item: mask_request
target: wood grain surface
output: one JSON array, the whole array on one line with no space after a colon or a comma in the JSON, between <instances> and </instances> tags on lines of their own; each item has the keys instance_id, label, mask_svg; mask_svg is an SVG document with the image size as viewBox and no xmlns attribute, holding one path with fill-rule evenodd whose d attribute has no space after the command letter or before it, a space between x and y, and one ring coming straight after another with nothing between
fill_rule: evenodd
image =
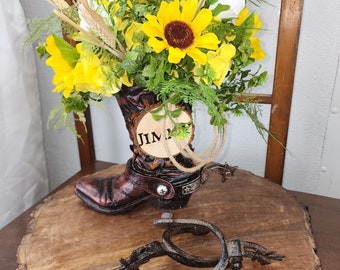
<instances>
[{"instance_id":1,"label":"wood grain surface","mask_svg":"<svg viewBox=\"0 0 340 270\"><path fill-rule=\"evenodd\" d=\"M27 233L22 240L18 252L19 269L97 269L112 269L119 265L119 259L127 257L136 248L156 240L160 241L164 229L153 226L153 221L161 216L162 211L154 208L149 204L142 205L128 214L112 216L99 214L88 208L74 195L71 184L48 198L36 208L32 215L32 219L27 229ZM267 270L278 269L321 269L319 259L314 252L315 248L314 239L310 229L309 216L293 195L275 183L253 175L243 170L236 170L235 178L224 183L220 181L219 176L211 176L202 188L198 192L194 193L188 205L184 209L173 210L174 218L190 218L201 219L215 224L224 234L227 239L238 239L256 242L287 257L282 261L278 261L266 266L262 266L255 262L245 258L243 262L243 269L263 269ZM204 256L215 256L221 253L218 242L212 234L201 237L196 237L189 235L174 236L174 242L183 249L193 254ZM139 269L193 269L181 265L166 256L152 260ZM124 164L96 173L101 176L107 176L119 173L124 169Z\"/></svg>"}]
</instances>

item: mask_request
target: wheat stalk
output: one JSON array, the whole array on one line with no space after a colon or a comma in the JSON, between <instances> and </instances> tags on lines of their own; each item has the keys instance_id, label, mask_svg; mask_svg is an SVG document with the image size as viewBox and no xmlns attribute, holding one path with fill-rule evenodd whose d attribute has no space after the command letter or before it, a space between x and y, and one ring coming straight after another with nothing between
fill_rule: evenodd
<instances>
[{"instance_id":1,"label":"wheat stalk","mask_svg":"<svg viewBox=\"0 0 340 270\"><path fill-rule=\"evenodd\" d=\"M103 42L113 49L117 49L123 53L125 53L125 49L122 45L118 39L108 27L105 23L102 17L89 7L89 6L86 0L80 0L81 5L78 6L79 11L81 16L85 21L88 25L91 30L103 40ZM117 47L118 44L118 49Z\"/></svg>"},{"instance_id":2,"label":"wheat stalk","mask_svg":"<svg viewBox=\"0 0 340 270\"><path fill-rule=\"evenodd\" d=\"M69 8L69 5L64 1L66 0L45 0L48 2L52 5L60 9L64 9Z\"/></svg>"},{"instance_id":3,"label":"wheat stalk","mask_svg":"<svg viewBox=\"0 0 340 270\"><path fill-rule=\"evenodd\" d=\"M124 57L124 53L114 48L112 48L109 46L104 42L99 39L94 35L88 31L81 27L64 14L61 12L57 10L54 10L54 13L62 20L70 25L76 29L81 32L91 40L86 40L87 43L103 48L107 50L117 57L121 59L125 58Z\"/></svg>"}]
</instances>

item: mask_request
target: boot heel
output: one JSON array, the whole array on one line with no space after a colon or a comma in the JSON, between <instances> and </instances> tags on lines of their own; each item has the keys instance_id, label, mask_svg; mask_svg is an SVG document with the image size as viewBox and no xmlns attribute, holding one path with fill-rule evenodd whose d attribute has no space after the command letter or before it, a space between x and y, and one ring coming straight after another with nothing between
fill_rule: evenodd
<instances>
[{"instance_id":1,"label":"boot heel","mask_svg":"<svg viewBox=\"0 0 340 270\"><path fill-rule=\"evenodd\" d=\"M170 210L182 208L186 206L190 198L191 194L187 194L189 195L180 196L176 196L173 198L168 200L159 198L153 201L153 206L159 209L164 210Z\"/></svg>"}]
</instances>

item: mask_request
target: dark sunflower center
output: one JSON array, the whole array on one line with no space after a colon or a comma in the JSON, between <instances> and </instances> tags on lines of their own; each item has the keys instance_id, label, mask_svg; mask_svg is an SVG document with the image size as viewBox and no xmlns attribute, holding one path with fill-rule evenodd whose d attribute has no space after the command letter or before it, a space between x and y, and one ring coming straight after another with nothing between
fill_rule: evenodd
<instances>
[{"instance_id":1,"label":"dark sunflower center","mask_svg":"<svg viewBox=\"0 0 340 270\"><path fill-rule=\"evenodd\" d=\"M180 21L172 21L166 25L164 31L165 37L169 45L176 48L184 49L188 47L193 44L194 39L194 35L192 30L189 25L184 22Z\"/></svg>"}]
</instances>

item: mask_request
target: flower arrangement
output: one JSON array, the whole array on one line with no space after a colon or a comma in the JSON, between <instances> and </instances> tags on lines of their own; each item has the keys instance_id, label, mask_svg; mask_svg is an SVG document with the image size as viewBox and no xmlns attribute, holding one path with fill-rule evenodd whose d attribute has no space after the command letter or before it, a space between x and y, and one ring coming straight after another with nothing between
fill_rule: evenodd
<instances>
[{"instance_id":1,"label":"flower arrangement","mask_svg":"<svg viewBox=\"0 0 340 270\"><path fill-rule=\"evenodd\" d=\"M256 13L250 12L245 0L79 0L70 6L63 0L47 0L57 8L50 17L38 23L32 22L30 41L40 38L45 30L49 32L48 37L36 48L41 57L47 56L46 65L51 67L55 74L53 79L54 91L62 95L62 117L72 112L78 113L80 120L90 101L101 101L104 96L111 97L116 95L123 85L129 86L137 85L155 93L163 105L162 115L154 111L154 118L161 118L165 116L172 118L178 114L178 106L175 111L167 109L172 104L188 103L194 107L200 102L205 105L210 116L210 124L221 129L227 122L227 113L238 115L245 113L249 115L261 132L266 129L258 120L258 111L257 106L241 98L242 94L248 92L253 88L263 84L267 76L267 72L255 67L253 63L261 60L266 56L256 35L261 26L261 21ZM182 125L174 129L179 137L187 133L188 125ZM62 33L53 30L52 25L60 25L55 22L62 22Z\"/></svg>"}]
</instances>

